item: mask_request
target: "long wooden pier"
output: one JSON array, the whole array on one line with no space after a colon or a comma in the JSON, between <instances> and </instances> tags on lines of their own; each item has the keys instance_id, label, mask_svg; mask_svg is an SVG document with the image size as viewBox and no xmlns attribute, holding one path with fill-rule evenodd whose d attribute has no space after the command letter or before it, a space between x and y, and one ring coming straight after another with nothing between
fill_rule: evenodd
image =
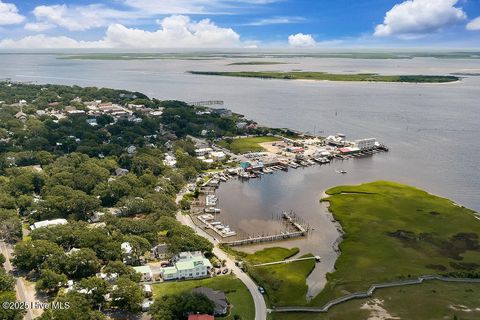
<instances>
[{"instance_id":1,"label":"long wooden pier","mask_svg":"<svg viewBox=\"0 0 480 320\"><path fill-rule=\"evenodd\" d=\"M229 246L240 246L244 245L255 244L264 242L268 242L284 240L298 237L302 237L306 235L306 231L299 231L295 232L287 232L274 235L254 237L245 239L232 241L223 243Z\"/></svg>"},{"instance_id":2,"label":"long wooden pier","mask_svg":"<svg viewBox=\"0 0 480 320\"><path fill-rule=\"evenodd\" d=\"M288 212L283 212L283 218L287 220L297 231L290 232L286 231L278 234L270 235L263 236L251 237L245 239L237 240L226 242L223 244L230 246L238 246L254 244L266 242L270 242L290 239L300 237L306 236L308 232L307 228L303 227L302 225L295 221L295 220Z\"/></svg>"}]
</instances>

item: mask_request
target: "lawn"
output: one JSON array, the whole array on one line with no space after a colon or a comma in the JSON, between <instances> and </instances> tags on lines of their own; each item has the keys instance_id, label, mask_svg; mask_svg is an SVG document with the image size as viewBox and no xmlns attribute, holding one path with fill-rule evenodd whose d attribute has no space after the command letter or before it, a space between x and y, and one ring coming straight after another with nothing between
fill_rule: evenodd
<instances>
[{"instance_id":1,"label":"lawn","mask_svg":"<svg viewBox=\"0 0 480 320\"><path fill-rule=\"evenodd\" d=\"M381 82L396 82L419 83L438 83L451 82L461 80L458 77L449 75L444 76L442 75L382 75L369 73L355 74L337 74L322 72L305 72L301 71L289 72L253 72L249 71L235 72L222 72L200 71L192 71L189 73L200 75L226 76L233 77L243 77L269 79L298 80L343 81L358 81Z\"/></svg>"},{"instance_id":2,"label":"lawn","mask_svg":"<svg viewBox=\"0 0 480 320\"><path fill-rule=\"evenodd\" d=\"M263 249L252 254L239 253L231 249L229 251L247 262L247 269L250 276L261 286L265 288L267 301L271 306L306 305L306 296L308 288L306 284L306 279L314 268L315 264L314 259L283 264L255 267L252 265L270 262L281 261L290 258L299 252L298 248L289 249L277 247ZM314 256L310 254L301 257Z\"/></svg>"},{"instance_id":3,"label":"lawn","mask_svg":"<svg viewBox=\"0 0 480 320\"><path fill-rule=\"evenodd\" d=\"M198 280L167 282L153 285L153 292L155 298L167 295L178 294L191 291L193 288L204 286L216 290L223 291L226 295L228 300L232 306L230 313L227 317L219 318L217 319L233 320L235 315L239 315L244 320L253 320L255 316L255 312L253 300L248 290L242 282L232 275L231 275Z\"/></svg>"},{"instance_id":4,"label":"lawn","mask_svg":"<svg viewBox=\"0 0 480 320\"><path fill-rule=\"evenodd\" d=\"M335 265L335 271L327 276L328 282L325 288L310 304L321 305L334 298L356 291L365 291L372 283L376 283L428 274L448 274L452 272L467 274L480 271L480 221L475 218L473 211L455 204L449 200L432 195L426 192L409 186L383 181L379 181L356 186L342 186L329 189L326 193L331 196L325 200L330 202L330 210L342 226L345 233L344 240L340 243L341 254Z\"/></svg>"},{"instance_id":5,"label":"lawn","mask_svg":"<svg viewBox=\"0 0 480 320\"><path fill-rule=\"evenodd\" d=\"M468 320L480 319L480 284L455 284L439 282L435 281L422 284L398 288L379 289L371 298L367 299L353 300L337 306L330 309L328 313L273 313L270 319L275 320L342 320L346 319L355 320L364 320L375 315L372 311L360 308L368 301L372 301L377 300L381 301L380 306L384 309L394 318L414 320L427 320L446 319L453 320L455 316L459 319Z\"/></svg>"},{"instance_id":6,"label":"lawn","mask_svg":"<svg viewBox=\"0 0 480 320\"><path fill-rule=\"evenodd\" d=\"M260 152L266 150L262 146L258 145L262 143L278 141L281 140L277 137L266 136L262 137L241 138L235 139L231 142L224 140L219 143L219 145L232 151L233 153L240 154L251 152Z\"/></svg>"}]
</instances>

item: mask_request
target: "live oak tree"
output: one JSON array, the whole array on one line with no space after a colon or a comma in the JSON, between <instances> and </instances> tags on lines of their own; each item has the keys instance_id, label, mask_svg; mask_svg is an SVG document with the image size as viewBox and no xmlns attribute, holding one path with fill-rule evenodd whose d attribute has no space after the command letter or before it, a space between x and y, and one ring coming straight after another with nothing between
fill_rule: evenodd
<instances>
[{"instance_id":1,"label":"live oak tree","mask_svg":"<svg viewBox=\"0 0 480 320\"><path fill-rule=\"evenodd\" d=\"M48 269L42 269L41 274L35 286L36 290L48 294L56 294L60 289L63 286L67 283L68 279L65 274L60 274L52 270Z\"/></svg>"},{"instance_id":2,"label":"live oak tree","mask_svg":"<svg viewBox=\"0 0 480 320\"><path fill-rule=\"evenodd\" d=\"M13 264L19 269L23 271L39 270L44 262L51 257L60 256L64 255L64 251L56 244L49 241L43 240L34 240L30 241L24 241L17 244L14 248L13 256L14 254Z\"/></svg>"},{"instance_id":3,"label":"live oak tree","mask_svg":"<svg viewBox=\"0 0 480 320\"><path fill-rule=\"evenodd\" d=\"M118 279L116 283L116 287L111 291L112 305L113 305L119 308L127 310L131 312L137 312L141 310L141 303L144 297L143 292L139 285L128 278L128 277L123 276Z\"/></svg>"}]
</instances>

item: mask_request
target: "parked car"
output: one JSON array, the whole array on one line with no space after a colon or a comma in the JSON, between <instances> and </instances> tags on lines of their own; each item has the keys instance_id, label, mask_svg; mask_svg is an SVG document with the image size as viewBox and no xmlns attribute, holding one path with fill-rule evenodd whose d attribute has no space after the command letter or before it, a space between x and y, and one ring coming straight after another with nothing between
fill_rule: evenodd
<instances>
[{"instance_id":1,"label":"parked car","mask_svg":"<svg viewBox=\"0 0 480 320\"><path fill-rule=\"evenodd\" d=\"M222 274L227 274L229 271L228 267L227 269L226 267L222 272Z\"/></svg>"},{"instance_id":2,"label":"parked car","mask_svg":"<svg viewBox=\"0 0 480 320\"><path fill-rule=\"evenodd\" d=\"M220 275L222 273L221 269L218 269L216 272L217 275Z\"/></svg>"},{"instance_id":3,"label":"parked car","mask_svg":"<svg viewBox=\"0 0 480 320\"><path fill-rule=\"evenodd\" d=\"M259 286L258 289L261 294L265 294L265 289L263 287Z\"/></svg>"}]
</instances>

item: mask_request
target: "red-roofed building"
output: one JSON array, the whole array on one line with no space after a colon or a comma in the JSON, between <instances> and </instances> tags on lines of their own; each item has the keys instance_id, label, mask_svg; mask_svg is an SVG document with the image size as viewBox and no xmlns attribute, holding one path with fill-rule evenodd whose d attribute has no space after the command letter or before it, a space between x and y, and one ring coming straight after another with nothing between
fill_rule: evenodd
<instances>
[{"instance_id":1,"label":"red-roofed building","mask_svg":"<svg viewBox=\"0 0 480 320\"><path fill-rule=\"evenodd\" d=\"M191 314L190 316L189 314L188 320L214 320L214 316L202 314Z\"/></svg>"}]
</instances>

